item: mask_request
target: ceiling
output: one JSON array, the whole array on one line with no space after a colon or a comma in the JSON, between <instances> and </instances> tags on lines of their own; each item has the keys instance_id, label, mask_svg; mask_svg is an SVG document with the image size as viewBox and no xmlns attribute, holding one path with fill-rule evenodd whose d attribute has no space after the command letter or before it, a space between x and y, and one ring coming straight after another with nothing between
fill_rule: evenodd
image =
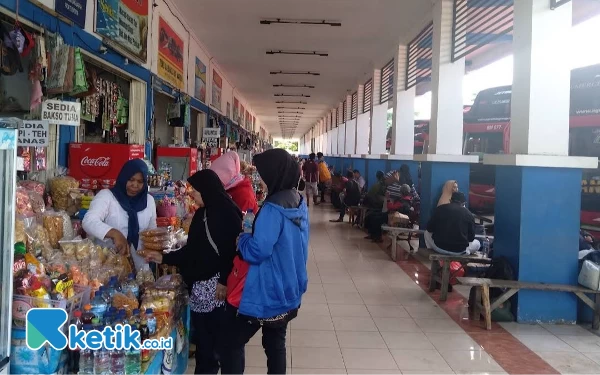
<instances>
[{"instance_id":1,"label":"ceiling","mask_svg":"<svg viewBox=\"0 0 600 375\"><path fill-rule=\"evenodd\" d=\"M175 0L175 3L198 38L206 46L235 88L249 103L257 116L273 137L282 137L278 107L307 108L302 110L282 110L301 113L286 116L300 115L297 129L285 133L286 138L299 138L331 109L357 89L358 83L363 83L374 67L380 67L393 58L394 48L400 42L407 42L415 37L431 20L431 0L193 0ZM260 25L260 19L322 20L340 22L343 26L278 24ZM316 51L329 53L327 57L294 55L266 54L270 50ZM270 71L317 71L321 76L295 75L271 75ZM280 84L289 85L309 85L315 88L289 88L272 86ZM311 97L275 97L274 94L303 94ZM308 104L275 104L279 101L304 101Z\"/></svg>"}]
</instances>

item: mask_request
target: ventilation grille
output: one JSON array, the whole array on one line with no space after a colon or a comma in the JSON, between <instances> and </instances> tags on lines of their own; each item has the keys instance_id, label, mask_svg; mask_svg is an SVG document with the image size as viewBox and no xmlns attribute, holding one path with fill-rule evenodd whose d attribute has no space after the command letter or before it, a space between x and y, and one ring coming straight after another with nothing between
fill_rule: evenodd
<instances>
[{"instance_id":1,"label":"ventilation grille","mask_svg":"<svg viewBox=\"0 0 600 375\"><path fill-rule=\"evenodd\" d=\"M371 110L372 102L372 96L373 82L374 81L370 80L365 83L364 88L363 114L364 113L368 112Z\"/></svg>"},{"instance_id":2,"label":"ventilation grille","mask_svg":"<svg viewBox=\"0 0 600 375\"><path fill-rule=\"evenodd\" d=\"M343 112L342 123L344 123L346 121L347 117L347 100L344 100L343 105Z\"/></svg>"},{"instance_id":3,"label":"ventilation grille","mask_svg":"<svg viewBox=\"0 0 600 375\"><path fill-rule=\"evenodd\" d=\"M512 42L513 18L513 0L454 0L453 46L452 51L452 62L465 57L484 46L494 43Z\"/></svg>"},{"instance_id":4,"label":"ventilation grille","mask_svg":"<svg viewBox=\"0 0 600 375\"><path fill-rule=\"evenodd\" d=\"M351 111L351 119L355 119L357 117L358 111L358 92L356 92L352 94Z\"/></svg>"},{"instance_id":5,"label":"ventilation grille","mask_svg":"<svg viewBox=\"0 0 600 375\"><path fill-rule=\"evenodd\" d=\"M339 124L339 110L337 109L333 110L335 111L335 126L336 128Z\"/></svg>"},{"instance_id":6,"label":"ventilation grille","mask_svg":"<svg viewBox=\"0 0 600 375\"><path fill-rule=\"evenodd\" d=\"M393 98L393 91L394 69L394 60L392 60L382 68L381 77L381 94L380 99L381 97L380 103L382 104L388 101Z\"/></svg>"},{"instance_id":7,"label":"ventilation grille","mask_svg":"<svg viewBox=\"0 0 600 375\"><path fill-rule=\"evenodd\" d=\"M410 42L408 46L407 57L408 61L406 75L406 89L416 86L419 82L429 81L431 78L432 56L433 23L430 23L414 40Z\"/></svg>"}]
</instances>

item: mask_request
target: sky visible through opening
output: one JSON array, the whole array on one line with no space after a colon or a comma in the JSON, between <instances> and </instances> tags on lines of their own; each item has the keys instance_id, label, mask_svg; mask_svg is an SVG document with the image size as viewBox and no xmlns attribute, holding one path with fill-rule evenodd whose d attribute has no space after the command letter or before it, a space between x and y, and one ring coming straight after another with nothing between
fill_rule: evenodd
<instances>
[{"instance_id":1,"label":"sky visible through opening","mask_svg":"<svg viewBox=\"0 0 600 375\"><path fill-rule=\"evenodd\" d=\"M500 86L512 84L513 74L513 56L511 55L499 60L480 69L471 72L465 76L463 86L463 104L468 105L473 104L476 94L484 89ZM572 28L571 45L572 51L570 57L572 69L583 67L600 63L600 48L598 48L598 37L600 34L600 16L596 16ZM428 92L415 98L415 115L416 119L430 119L431 113L431 92Z\"/></svg>"}]
</instances>

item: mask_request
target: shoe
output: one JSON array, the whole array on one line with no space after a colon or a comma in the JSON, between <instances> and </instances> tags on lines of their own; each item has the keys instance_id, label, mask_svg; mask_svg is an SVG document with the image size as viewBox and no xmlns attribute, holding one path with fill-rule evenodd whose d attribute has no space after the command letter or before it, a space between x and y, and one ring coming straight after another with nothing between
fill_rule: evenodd
<instances>
[{"instance_id":1,"label":"shoe","mask_svg":"<svg viewBox=\"0 0 600 375\"><path fill-rule=\"evenodd\" d=\"M330 220L330 222L335 223L342 223L343 221L343 219L338 219L336 220Z\"/></svg>"}]
</instances>

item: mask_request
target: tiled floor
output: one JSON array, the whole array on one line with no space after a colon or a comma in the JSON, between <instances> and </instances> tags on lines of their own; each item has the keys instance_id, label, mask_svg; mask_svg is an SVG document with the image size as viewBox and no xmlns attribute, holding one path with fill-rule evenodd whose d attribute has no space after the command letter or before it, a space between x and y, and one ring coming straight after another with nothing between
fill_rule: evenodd
<instances>
[{"instance_id":1,"label":"tiled floor","mask_svg":"<svg viewBox=\"0 0 600 375\"><path fill-rule=\"evenodd\" d=\"M515 323L497 325L489 332L466 320L465 298L459 293L454 292L446 303L438 304L422 287L428 276L428 266L416 260L394 263L381 247L363 239L364 233L346 224L334 224L327 222L337 214L327 206L311 207L310 255L308 264L309 284L298 318L291 323L288 333L288 372L296 374L376 374L399 373L407 374L450 373L464 374L537 373L600 373L600 337L580 326L519 325ZM247 374L266 373L266 359L258 333L246 348ZM188 373L194 372L191 359Z\"/></svg>"}]
</instances>

